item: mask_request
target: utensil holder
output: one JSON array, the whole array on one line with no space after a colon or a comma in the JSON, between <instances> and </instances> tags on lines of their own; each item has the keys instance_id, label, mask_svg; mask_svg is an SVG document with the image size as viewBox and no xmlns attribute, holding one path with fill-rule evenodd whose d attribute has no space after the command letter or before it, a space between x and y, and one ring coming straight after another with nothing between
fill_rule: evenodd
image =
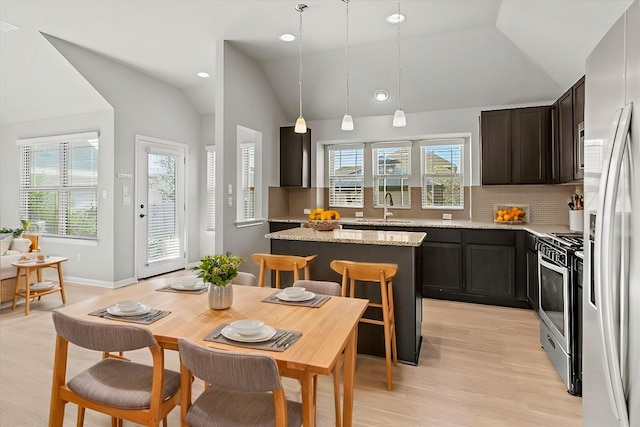
<instances>
[{"instance_id":1,"label":"utensil holder","mask_svg":"<svg viewBox=\"0 0 640 427\"><path fill-rule=\"evenodd\" d=\"M569 230L576 232L584 232L584 210L569 210Z\"/></svg>"}]
</instances>

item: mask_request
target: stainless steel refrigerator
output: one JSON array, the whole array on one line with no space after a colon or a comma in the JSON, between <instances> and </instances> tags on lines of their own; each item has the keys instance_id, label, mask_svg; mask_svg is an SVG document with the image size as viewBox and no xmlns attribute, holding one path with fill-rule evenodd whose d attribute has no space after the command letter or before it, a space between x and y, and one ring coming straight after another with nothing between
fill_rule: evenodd
<instances>
[{"instance_id":1,"label":"stainless steel refrigerator","mask_svg":"<svg viewBox=\"0 0 640 427\"><path fill-rule=\"evenodd\" d=\"M640 427L640 0L636 0L599 43L586 61L584 161L585 223L593 226L585 228L585 275L583 307L583 424L587 427L631 426Z\"/></svg>"}]
</instances>

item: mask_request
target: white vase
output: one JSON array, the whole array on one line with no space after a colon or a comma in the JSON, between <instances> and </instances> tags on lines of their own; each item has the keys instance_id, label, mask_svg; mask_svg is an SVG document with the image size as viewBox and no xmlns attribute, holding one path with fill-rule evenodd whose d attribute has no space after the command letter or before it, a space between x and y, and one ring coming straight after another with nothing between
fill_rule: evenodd
<instances>
[{"instance_id":1,"label":"white vase","mask_svg":"<svg viewBox=\"0 0 640 427\"><path fill-rule=\"evenodd\" d=\"M230 308L232 304L233 300L233 287L230 282L223 286L215 285L210 283L208 292L209 304L210 308L214 310L222 310Z\"/></svg>"}]
</instances>

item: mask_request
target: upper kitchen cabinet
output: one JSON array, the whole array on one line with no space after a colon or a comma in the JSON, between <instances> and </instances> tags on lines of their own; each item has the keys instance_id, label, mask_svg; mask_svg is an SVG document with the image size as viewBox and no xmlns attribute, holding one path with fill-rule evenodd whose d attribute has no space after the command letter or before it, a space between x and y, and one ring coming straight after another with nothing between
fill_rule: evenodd
<instances>
[{"instance_id":1,"label":"upper kitchen cabinet","mask_svg":"<svg viewBox=\"0 0 640 427\"><path fill-rule=\"evenodd\" d=\"M306 188L311 186L311 129L307 129L306 134L299 134L294 132L294 127L280 127L280 187L302 187Z\"/></svg>"},{"instance_id":2,"label":"upper kitchen cabinet","mask_svg":"<svg viewBox=\"0 0 640 427\"><path fill-rule=\"evenodd\" d=\"M481 112L482 162L482 185L509 184L547 184L550 167L551 121L551 106L535 107L488 111Z\"/></svg>"},{"instance_id":3,"label":"upper kitchen cabinet","mask_svg":"<svg viewBox=\"0 0 640 427\"><path fill-rule=\"evenodd\" d=\"M554 142L557 146L559 157L559 179L560 183L578 181L583 179L584 158L583 155L583 132L584 110L585 88L585 79L583 76L577 83L560 97L557 102L558 108L558 131Z\"/></svg>"}]
</instances>

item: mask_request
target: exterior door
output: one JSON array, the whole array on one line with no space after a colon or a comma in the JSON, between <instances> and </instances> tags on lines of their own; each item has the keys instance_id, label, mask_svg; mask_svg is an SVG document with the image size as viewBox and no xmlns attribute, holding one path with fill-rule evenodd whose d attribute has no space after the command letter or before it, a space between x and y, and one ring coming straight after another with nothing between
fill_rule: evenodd
<instances>
[{"instance_id":1,"label":"exterior door","mask_svg":"<svg viewBox=\"0 0 640 427\"><path fill-rule=\"evenodd\" d=\"M136 240L137 278L143 278L178 270L186 267L185 198L185 169L186 145L136 135L136 204L135 208L136 222Z\"/></svg>"}]
</instances>

